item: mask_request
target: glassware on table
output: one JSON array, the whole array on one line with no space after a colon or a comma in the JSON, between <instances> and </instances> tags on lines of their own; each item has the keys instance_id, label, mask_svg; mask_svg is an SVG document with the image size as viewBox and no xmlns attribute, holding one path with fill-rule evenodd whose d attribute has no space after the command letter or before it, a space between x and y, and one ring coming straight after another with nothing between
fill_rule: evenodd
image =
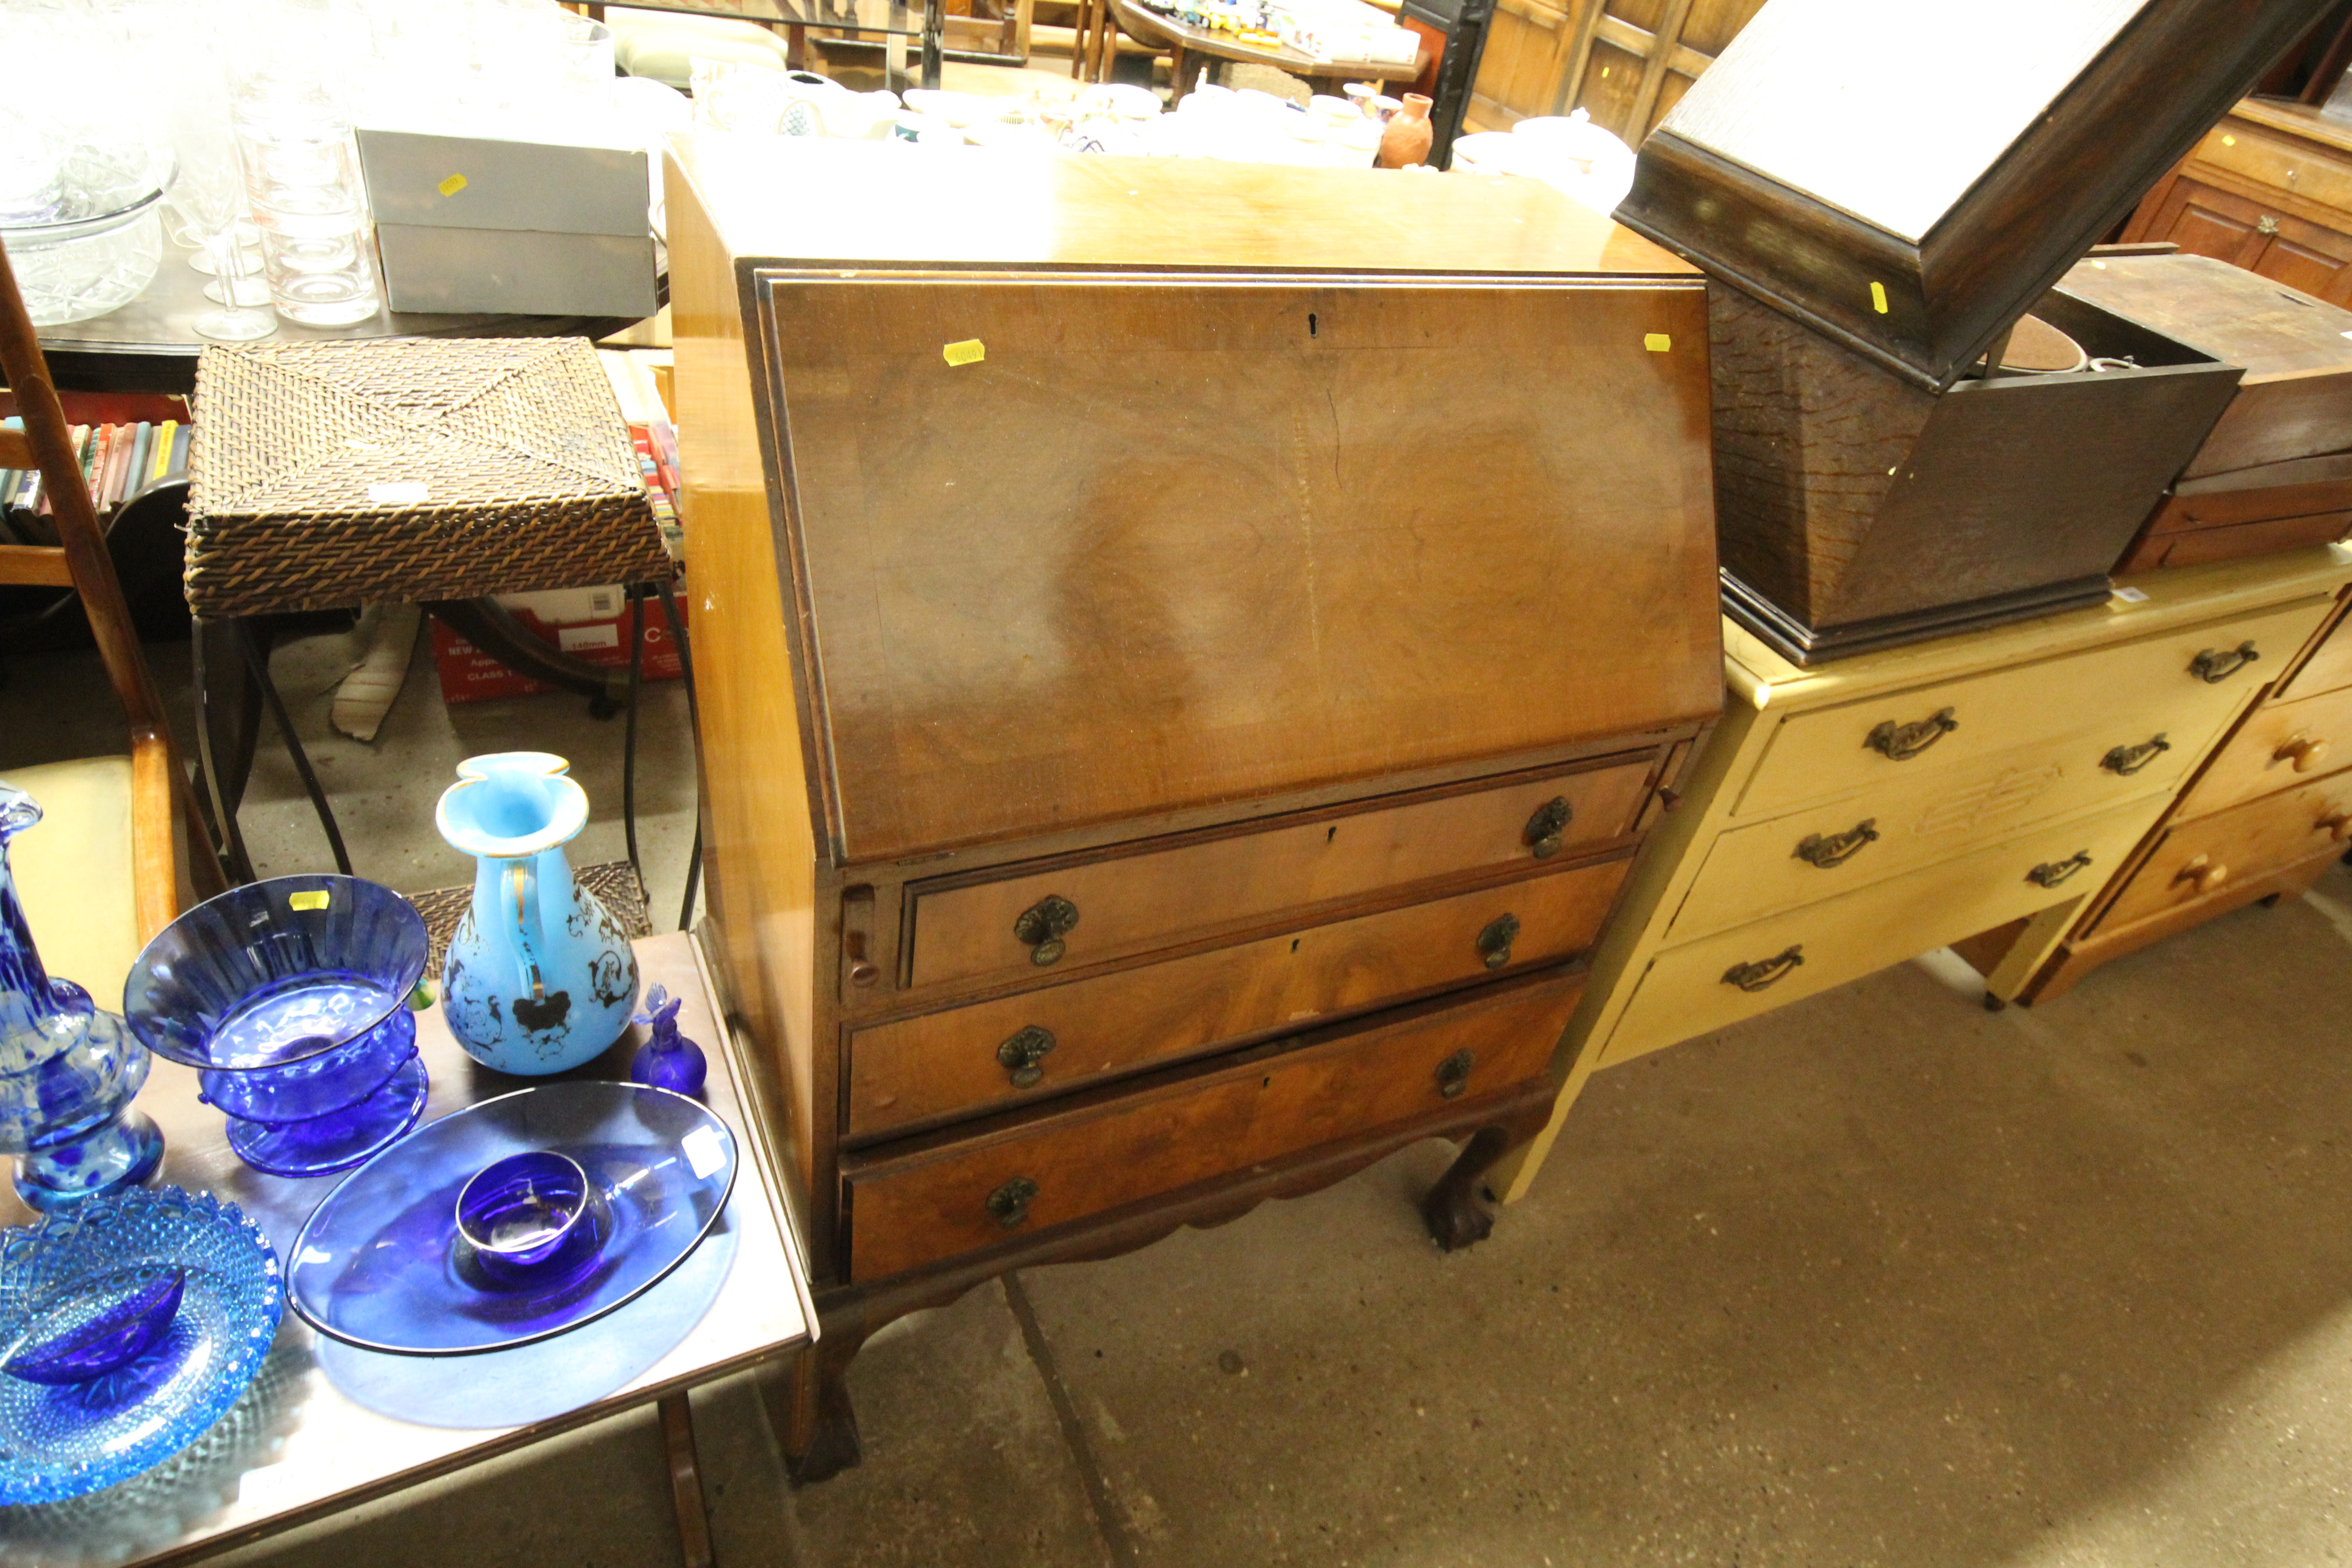
<instances>
[{"instance_id":1,"label":"glassware on table","mask_svg":"<svg viewBox=\"0 0 2352 1568\"><path fill-rule=\"evenodd\" d=\"M173 1186L103 1195L34 1226L0 1232L0 1364L42 1349L51 1352L44 1371L84 1373L63 1381L0 1371L0 1506L52 1502L107 1488L157 1465L194 1442L236 1403L259 1369L276 1334L286 1295L278 1259L255 1224L233 1205ZM65 1367L77 1325L96 1325L79 1369Z\"/></svg>"},{"instance_id":2,"label":"glassware on table","mask_svg":"<svg viewBox=\"0 0 2352 1568\"><path fill-rule=\"evenodd\" d=\"M137 297L153 278L163 258L158 198L170 173L170 159L142 114L117 102L119 91L139 98L142 83L127 79L112 18L90 6L27 2L0 5L0 60L38 63L12 72L7 90L0 96L0 242L5 242L34 325L46 327L102 315Z\"/></svg>"},{"instance_id":3,"label":"glassware on table","mask_svg":"<svg viewBox=\"0 0 2352 1568\"><path fill-rule=\"evenodd\" d=\"M232 121L252 217L259 228L266 272L275 310L287 320L315 326L348 325L375 316L382 306L372 253L371 227L343 80L343 50L355 37L325 5L291 0L257 0L251 11L253 53L236 59L230 82Z\"/></svg>"},{"instance_id":4,"label":"glassware on table","mask_svg":"<svg viewBox=\"0 0 2352 1568\"><path fill-rule=\"evenodd\" d=\"M679 1032L677 1021L683 999L672 996L657 983L646 994L644 1011L632 1021L649 1029L651 1037L632 1058L627 1079L631 1081L698 1099L707 1079L707 1060L700 1047Z\"/></svg>"},{"instance_id":5,"label":"glassware on table","mask_svg":"<svg viewBox=\"0 0 2352 1568\"><path fill-rule=\"evenodd\" d=\"M351 1173L316 1208L291 1249L287 1288L297 1312L320 1331L361 1348L417 1355L464 1355L544 1340L614 1311L655 1285L691 1254L719 1218L731 1191L738 1156L733 1136L720 1119L696 1101L661 1089L597 1079L541 1084L467 1108L423 1127ZM586 1177L583 1215L603 1205L604 1223L596 1245L543 1272L508 1251L504 1276L460 1230L460 1206L467 1194L513 1189L542 1153L561 1156ZM564 1205L551 1187L520 1216L512 1242L545 1241Z\"/></svg>"},{"instance_id":6,"label":"glassware on table","mask_svg":"<svg viewBox=\"0 0 2352 1568\"><path fill-rule=\"evenodd\" d=\"M152 1121L129 1108L152 1067L150 1056L120 1016L99 1010L80 985L46 974L7 863L7 843L39 822L42 811L28 795L0 783L0 1152L17 1155L15 1183L19 1196L35 1208L53 1212L144 1181L160 1163L164 1142Z\"/></svg>"},{"instance_id":7,"label":"glassware on table","mask_svg":"<svg viewBox=\"0 0 2352 1568\"><path fill-rule=\"evenodd\" d=\"M429 1085L406 1001L425 969L428 942L421 917L399 894L361 879L298 874L235 888L182 914L142 950L125 985L125 1008L133 1032L157 1054L199 1069L203 1098L229 1117L228 1142L247 1164L282 1176L317 1175L350 1168L401 1137L422 1113Z\"/></svg>"},{"instance_id":8,"label":"glassware on table","mask_svg":"<svg viewBox=\"0 0 2352 1568\"><path fill-rule=\"evenodd\" d=\"M629 1025L639 976L627 935L595 894L577 885L562 847L586 825L588 802L563 758L541 752L504 752L467 759L436 807L436 826L446 842L478 859L472 900L448 943L441 994L444 1016L458 1043L474 1059L498 1070L526 1075L551 1074L581 1065L613 1047Z\"/></svg>"},{"instance_id":9,"label":"glassware on table","mask_svg":"<svg viewBox=\"0 0 2352 1568\"><path fill-rule=\"evenodd\" d=\"M166 213L182 220L200 247L197 269L214 278L204 293L225 308L200 313L191 324L198 334L217 341L250 341L276 331L278 322L266 307L270 298L267 281L238 238L239 227L249 221L238 154L233 135L224 68L207 43L196 39L188 45L185 58L162 86L163 126L174 155L175 172L165 192Z\"/></svg>"},{"instance_id":10,"label":"glassware on table","mask_svg":"<svg viewBox=\"0 0 2352 1568\"><path fill-rule=\"evenodd\" d=\"M535 1150L503 1157L476 1173L460 1191L455 1211L455 1227L475 1267L495 1286L546 1289L566 1284L597 1258L612 1227L610 1209L604 1194L575 1159L551 1151Z\"/></svg>"}]
</instances>

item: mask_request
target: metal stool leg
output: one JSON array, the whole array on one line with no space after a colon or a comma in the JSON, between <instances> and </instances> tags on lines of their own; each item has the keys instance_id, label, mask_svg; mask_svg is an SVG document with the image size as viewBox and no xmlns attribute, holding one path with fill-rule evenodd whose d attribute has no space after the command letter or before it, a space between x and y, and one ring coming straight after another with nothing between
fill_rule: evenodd
<instances>
[{"instance_id":1,"label":"metal stool leg","mask_svg":"<svg viewBox=\"0 0 2352 1568\"><path fill-rule=\"evenodd\" d=\"M241 884L255 880L255 874L237 821L236 803L242 792L242 768L238 779L225 784L224 774L229 760L219 755L219 744L238 747L240 738L225 733L227 724L224 690L215 685L215 678L244 679L247 672L241 658L234 663L234 674L220 670L207 658L207 645L215 631L235 637L234 623L218 626L196 616L192 623L192 670L197 710L197 742L199 763L216 828L224 847L223 859L228 875ZM242 754L249 762L248 746Z\"/></svg>"},{"instance_id":2,"label":"metal stool leg","mask_svg":"<svg viewBox=\"0 0 2352 1568\"><path fill-rule=\"evenodd\" d=\"M248 667L278 728L287 749L308 794L330 845L338 871L346 876L353 874L352 866L339 826L283 701L269 675L267 662L247 628L240 623L235 628Z\"/></svg>"}]
</instances>

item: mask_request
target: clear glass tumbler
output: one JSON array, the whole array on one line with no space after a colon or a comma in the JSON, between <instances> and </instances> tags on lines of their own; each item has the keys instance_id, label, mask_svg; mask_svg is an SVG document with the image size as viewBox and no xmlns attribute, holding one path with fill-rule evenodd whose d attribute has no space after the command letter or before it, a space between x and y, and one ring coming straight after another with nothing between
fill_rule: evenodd
<instances>
[{"instance_id":1,"label":"clear glass tumbler","mask_svg":"<svg viewBox=\"0 0 2352 1568\"><path fill-rule=\"evenodd\" d=\"M271 299L280 317L311 326L346 325L375 316L381 307L364 190L331 33L306 35L300 25L319 13L298 5L263 5L260 13L280 12L290 24L272 39L273 52L239 72L233 82L233 121L247 198L258 229Z\"/></svg>"}]
</instances>

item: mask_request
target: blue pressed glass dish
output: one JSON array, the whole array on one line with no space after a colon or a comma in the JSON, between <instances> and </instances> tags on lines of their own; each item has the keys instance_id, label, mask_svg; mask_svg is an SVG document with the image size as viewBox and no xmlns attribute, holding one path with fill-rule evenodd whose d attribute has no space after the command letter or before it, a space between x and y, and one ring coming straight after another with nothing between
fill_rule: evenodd
<instances>
[{"instance_id":1,"label":"blue pressed glass dish","mask_svg":"<svg viewBox=\"0 0 2352 1568\"><path fill-rule=\"evenodd\" d=\"M278 1260L257 1226L236 1207L206 1195L166 1187L128 1190L87 1200L71 1214L0 1234L0 1363L26 1359L55 1375L64 1357L81 1356L85 1370L116 1364L69 1382L41 1381L0 1372L0 1506L55 1501L107 1488L160 1463L194 1440L236 1402L267 1355L286 1300Z\"/></svg>"},{"instance_id":2,"label":"blue pressed glass dish","mask_svg":"<svg viewBox=\"0 0 2352 1568\"><path fill-rule=\"evenodd\" d=\"M380 1151L413 1125L425 1100L426 1079L404 1003L424 970L427 945L423 921L406 900L377 884L342 876L306 875L274 879L232 889L184 913L151 942L132 967L125 987L125 1016L141 1039L158 1054L200 1069L204 1098L231 1118L230 1142L249 1165L284 1176L310 1176L348 1168Z\"/></svg>"},{"instance_id":3,"label":"blue pressed glass dish","mask_svg":"<svg viewBox=\"0 0 2352 1568\"><path fill-rule=\"evenodd\" d=\"M699 1103L672 1092L624 1082L571 1081L544 1084L469 1107L416 1131L354 1171L314 1211L289 1254L288 1289L297 1312L323 1333L365 1349L415 1355L465 1354L529 1343L572 1329L617 1309L659 1281L692 1252L723 1211L736 1173L736 1142L724 1122ZM583 1191L573 1193L556 1163L516 1159L551 1153L582 1173ZM479 1251L460 1226L460 1198L467 1199L467 1228L490 1246Z\"/></svg>"}]
</instances>

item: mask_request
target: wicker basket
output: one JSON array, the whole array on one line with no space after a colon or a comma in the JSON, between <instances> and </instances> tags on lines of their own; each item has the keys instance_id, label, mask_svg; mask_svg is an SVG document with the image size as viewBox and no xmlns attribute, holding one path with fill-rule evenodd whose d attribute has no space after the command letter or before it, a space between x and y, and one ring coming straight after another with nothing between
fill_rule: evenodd
<instances>
[{"instance_id":1,"label":"wicker basket","mask_svg":"<svg viewBox=\"0 0 2352 1568\"><path fill-rule=\"evenodd\" d=\"M388 339L205 347L198 360L184 588L193 610L207 617L324 609L377 602L426 602L540 589L667 580L672 570L614 395L586 339Z\"/></svg>"}]
</instances>

